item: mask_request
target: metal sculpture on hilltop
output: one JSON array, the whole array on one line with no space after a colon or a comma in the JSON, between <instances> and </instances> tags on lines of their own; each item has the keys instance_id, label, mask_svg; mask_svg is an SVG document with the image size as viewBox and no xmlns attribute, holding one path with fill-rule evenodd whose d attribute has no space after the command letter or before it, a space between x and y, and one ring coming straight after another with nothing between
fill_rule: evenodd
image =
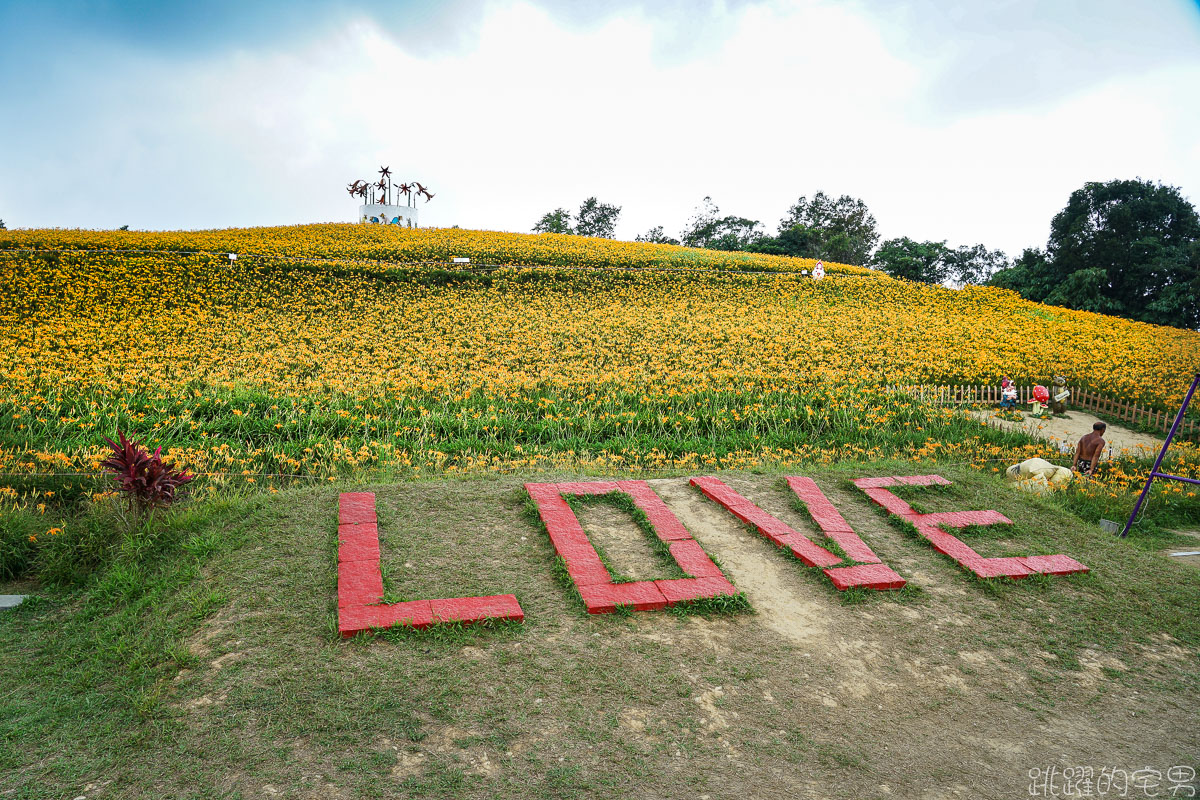
<instances>
[{"instance_id":1,"label":"metal sculpture on hilltop","mask_svg":"<svg viewBox=\"0 0 1200 800\"><path fill-rule=\"evenodd\" d=\"M350 195L359 197L364 204L375 204L390 205L390 201L398 201L400 195L404 195L406 207L415 207L418 196L424 196L426 203L436 196L420 183L415 181L398 183L393 181L390 167L382 165L378 171L379 179L373 182L359 179L347 185L347 190Z\"/></svg>"}]
</instances>

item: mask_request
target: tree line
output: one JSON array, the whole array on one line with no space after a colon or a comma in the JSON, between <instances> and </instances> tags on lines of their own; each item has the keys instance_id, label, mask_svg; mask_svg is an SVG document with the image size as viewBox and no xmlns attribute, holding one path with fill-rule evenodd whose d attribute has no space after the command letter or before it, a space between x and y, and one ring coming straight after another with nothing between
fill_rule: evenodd
<instances>
[{"instance_id":1,"label":"tree line","mask_svg":"<svg viewBox=\"0 0 1200 800\"><path fill-rule=\"evenodd\" d=\"M1190 329L1200 328L1200 216L1178 188L1140 179L1088 183L1071 194L1066 207L1053 218L1046 248L1027 248L1016 261L981 244L951 247L944 241L917 241L905 236L880 242L876 220L862 200L845 195L835 198L822 192L800 198L785 213L773 234L767 233L761 221L722 213L711 197L705 197L677 238L666 235L661 225L635 237L635 241L802 257L869 266L906 280L954 285L990 285L1010 289L1033 301ZM533 231L613 238L621 208L589 197L574 215L564 207L545 214L534 227Z\"/></svg>"}]
</instances>

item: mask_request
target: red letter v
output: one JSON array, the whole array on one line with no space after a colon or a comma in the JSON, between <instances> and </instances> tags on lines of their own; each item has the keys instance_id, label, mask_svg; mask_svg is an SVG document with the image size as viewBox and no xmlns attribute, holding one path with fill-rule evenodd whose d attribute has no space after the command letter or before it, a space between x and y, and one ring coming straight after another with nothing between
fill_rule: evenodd
<instances>
[{"instance_id":1,"label":"red letter v","mask_svg":"<svg viewBox=\"0 0 1200 800\"><path fill-rule=\"evenodd\" d=\"M715 477L699 477L691 479L691 484L743 521L751 525L762 535L780 547L788 547L795 556L807 565L821 567L840 592L852 587L882 590L903 588L906 581L879 559L854 531L811 479L804 477L787 477L788 484L806 506L824 534L835 542L855 565L835 566L843 563L843 559L823 548L747 499Z\"/></svg>"}]
</instances>

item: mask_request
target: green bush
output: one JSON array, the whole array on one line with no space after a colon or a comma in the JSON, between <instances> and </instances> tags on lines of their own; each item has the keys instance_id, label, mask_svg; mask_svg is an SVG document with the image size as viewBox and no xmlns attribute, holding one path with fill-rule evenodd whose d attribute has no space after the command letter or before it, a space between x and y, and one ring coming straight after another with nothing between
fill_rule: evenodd
<instances>
[{"instance_id":1,"label":"green bush","mask_svg":"<svg viewBox=\"0 0 1200 800\"><path fill-rule=\"evenodd\" d=\"M27 571L32 564L37 548L38 538L45 535L47 529L43 524L43 518L27 510L0 512L0 580L8 580L19 577Z\"/></svg>"},{"instance_id":2,"label":"green bush","mask_svg":"<svg viewBox=\"0 0 1200 800\"><path fill-rule=\"evenodd\" d=\"M131 523L122 510L120 501L115 499L104 503L90 504L61 523L32 509L18 509L0 513L0 581L29 575L48 585L78 585L84 583L92 574L118 558L140 561L151 556L167 539L174 540L170 533L175 529L174 516L159 513Z\"/></svg>"},{"instance_id":3,"label":"green bush","mask_svg":"<svg viewBox=\"0 0 1200 800\"><path fill-rule=\"evenodd\" d=\"M71 520L58 535L38 542L39 546L33 566L39 580L48 584L81 584L95 571L110 561L126 534L127 526L123 518L109 505L96 505Z\"/></svg>"}]
</instances>

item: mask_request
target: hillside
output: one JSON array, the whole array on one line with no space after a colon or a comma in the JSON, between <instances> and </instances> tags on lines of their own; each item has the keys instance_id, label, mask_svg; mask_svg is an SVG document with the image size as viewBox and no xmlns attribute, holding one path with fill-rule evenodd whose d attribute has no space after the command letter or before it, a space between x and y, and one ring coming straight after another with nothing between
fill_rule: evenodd
<instances>
[{"instance_id":1,"label":"hillside","mask_svg":"<svg viewBox=\"0 0 1200 800\"><path fill-rule=\"evenodd\" d=\"M532 235L446 229L412 230L360 225L313 225L292 227L191 232L0 231L0 277L8 299L0 310L9 322L23 313L86 313L101 321L152 308L220 314L222 325L246 330L242 312L268 313L284 333L300 334L294 315L307 310L344 329L348 310L361 318L353 328L376 327L383 316L391 334L409 339L422 330L439 340L462 341L482 328L494 339L507 339L523 321L528 342L513 341L509 349L552 342L558 351L584 346L620 368L611 379L624 385L676 384L680 371L705 372L697 380L710 387L749 380L790 386L823 383L995 382L1003 372L1021 381L1043 381L1054 372L1082 385L1149 402L1174 403L1183 391L1173 385L1200 363L1200 334L1026 302L1010 292L978 286L961 291L897 280L861 267L828 263L829 280L818 284L796 273L814 266L809 260L547 234ZM565 375L570 384L595 383L595 375L572 376L571 352L544 352L498 366L506 353L479 353L470 364L490 383L499 370L509 385ZM431 379L443 384L462 354L451 352L440 358L421 352ZM630 354L611 333L629 332L655 354ZM342 375L357 352L335 353L329 373ZM452 257L471 257L471 271L445 272ZM357 379L363 389L397 378L371 373ZM517 267L584 268L584 274L521 270ZM214 358L237 352L228 341L213 341ZM250 382L294 382L295 376L254 375ZM786 273L774 276L710 274L706 271ZM279 352L271 365L289 364L294 353ZM563 330L548 331L546 318L557 319ZM230 266L226 252L238 253L241 260Z\"/></svg>"},{"instance_id":2,"label":"hillside","mask_svg":"<svg viewBox=\"0 0 1200 800\"><path fill-rule=\"evenodd\" d=\"M958 429L945 436L910 422L941 414L880 393L885 385L929 382L994 383L1005 372L1026 383L1065 373L1072 382L1166 408L1177 402L1200 358L1200 334L1024 302L1012 293L980 287L960 291L899 281L862 268L834 265L822 283L794 272L812 262L565 236L321 225L287 228L179 233L0 231L0 469L90 469L100 452L101 436L119 428L139 431L197 469L322 474L385 464L397 469L519 468L549 460L611 459L648 466L693 461L733 467L769 460L920 450L934 438L968 458L995 445L991 435ZM527 265L454 272L443 261L460 253L482 262ZM180 255L161 248L211 251Z\"/></svg>"}]
</instances>

